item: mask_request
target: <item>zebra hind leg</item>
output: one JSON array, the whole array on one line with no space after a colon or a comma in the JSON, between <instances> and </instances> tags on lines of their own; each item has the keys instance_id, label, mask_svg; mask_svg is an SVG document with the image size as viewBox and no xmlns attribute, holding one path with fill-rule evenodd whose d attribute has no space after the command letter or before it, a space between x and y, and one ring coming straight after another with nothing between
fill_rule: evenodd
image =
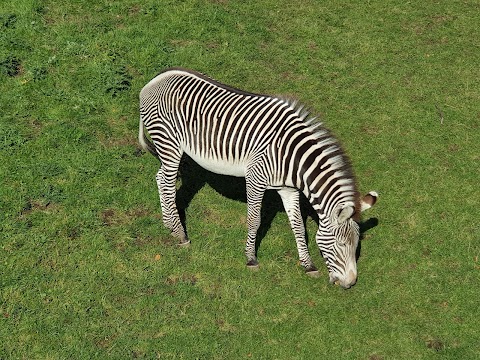
<instances>
[{"instance_id":1,"label":"zebra hind leg","mask_svg":"<svg viewBox=\"0 0 480 360\"><path fill-rule=\"evenodd\" d=\"M247 217L248 235L245 249L245 253L247 260L247 267L254 270L258 269L258 262L256 254L256 240L258 228L260 227L261 217L261 206L263 197L266 187L259 185L259 182L250 181L249 177L246 177L247 197Z\"/></svg>"},{"instance_id":2,"label":"zebra hind leg","mask_svg":"<svg viewBox=\"0 0 480 360\"><path fill-rule=\"evenodd\" d=\"M312 261L309 253L305 235L305 228L300 207L300 199L298 190L290 188L283 188L278 190L277 191L281 198L293 232L294 233L300 260L301 263L305 270L306 274L312 277L318 277L320 276L319 272Z\"/></svg>"},{"instance_id":3,"label":"zebra hind leg","mask_svg":"<svg viewBox=\"0 0 480 360\"><path fill-rule=\"evenodd\" d=\"M167 162L162 159L162 165L156 176L156 177L160 198L163 222L166 227L171 230L173 236L179 239L179 246L188 246L190 242L187 237L179 216L176 206L176 189L175 185L181 156L179 156L178 161L171 159Z\"/></svg>"}]
</instances>

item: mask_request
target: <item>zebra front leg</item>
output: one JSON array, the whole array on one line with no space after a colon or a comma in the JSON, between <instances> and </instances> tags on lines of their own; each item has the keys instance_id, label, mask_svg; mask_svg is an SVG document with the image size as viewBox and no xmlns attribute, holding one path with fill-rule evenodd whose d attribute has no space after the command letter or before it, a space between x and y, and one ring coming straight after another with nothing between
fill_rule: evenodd
<instances>
[{"instance_id":1,"label":"zebra front leg","mask_svg":"<svg viewBox=\"0 0 480 360\"><path fill-rule=\"evenodd\" d=\"M313 277L318 277L319 273L312 261L309 253L305 235L305 228L301 214L299 193L298 190L291 188L283 188L277 191L280 195L292 229L295 237L300 261L305 270L306 274Z\"/></svg>"},{"instance_id":2,"label":"zebra front leg","mask_svg":"<svg viewBox=\"0 0 480 360\"><path fill-rule=\"evenodd\" d=\"M190 242L187 237L178 213L175 200L176 198L176 179L180 160L176 161L171 160L167 162L162 161L162 165L156 176L161 205L163 222L166 227L171 230L173 236L179 238L180 242L179 243L180 246L188 245Z\"/></svg>"},{"instance_id":3,"label":"zebra front leg","mask_svg":"<svg viewBox=\"0 0 480 360\"><path fill-rule=\"evenodd\" d=\"M245 249L245 253L247 260L247 266L252 269L258 269L258 262L256 254L256 242L257 232L261 222L261 208L263 196L266 188L256 183L250 182L247 177L246 185L247 187L247 217L248 235Z\"/></svg>"}]
</instances>

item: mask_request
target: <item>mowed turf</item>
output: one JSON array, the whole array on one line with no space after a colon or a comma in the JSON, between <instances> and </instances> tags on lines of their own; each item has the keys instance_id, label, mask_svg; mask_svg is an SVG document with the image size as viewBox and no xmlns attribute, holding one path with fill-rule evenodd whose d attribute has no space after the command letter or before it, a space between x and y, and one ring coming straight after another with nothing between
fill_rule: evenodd
<instances>
[{"instance_id":1,"label":"mowed turf","mask_svg":"<svg viewBox=\"0 0 480 360\"><path fill-rule=\"evenodd\" d=\"M480 359L479 305L480 279L480 226L478 221L480 153L480 35L480 6L477 1L425 2L376 1L368 2L269 1L100 1L3 0L0 7L0 359L77 359L140 358L181 359ZM179 248L163 226L155 180L158 161L137 146L139 90L160 71L171 66L189 67L244 90L296 98L310 107L338 137L352 160L361 192L376 190L381 195L378 204L364 215L365 225L358 266L359 282L348 292L328 284L328 274L313 240L317 225L311 216L306 217L310 251L321 272L320 279L307 278L299 264L294 238L277 194L266 194L259 252L260 269L256 273L245 268L246 206L243 180L212 175L186 161L181 172L179 204L183 206L191 247Z\"/></svg>"}]
</instances>

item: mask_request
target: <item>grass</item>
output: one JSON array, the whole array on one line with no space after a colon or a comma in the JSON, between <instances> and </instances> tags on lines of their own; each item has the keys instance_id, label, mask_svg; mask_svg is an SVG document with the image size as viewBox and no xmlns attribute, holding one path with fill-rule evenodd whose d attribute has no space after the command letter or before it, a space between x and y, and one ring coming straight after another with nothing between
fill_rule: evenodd
<instances>
[{"instance_id":1,"label":"grass","mask_svg":"<svg viewBox=\"0 0 480 360\"><path fill-rule=\"evenodd\" d=\"M478 65L480 9L477 1L412 3L396 1L351 2L223 1L97 1L5 0L0 6L0 227L2 234L0 268L0 359L115 358L212 359L474 359L479 358L480 227L478 223L480 118L480 73ZM137 143L138 91L159 71L170 66L187 66L248 91L295 96L313 108L336 134L351 157L362 191L378 190L381 200L365 217L378 218L379 225L366 232L362 243L358 284L348 292L328 285L326 269L321 266L321 279L307 279L298 263L294 240L285 213L278 210L278 199L273 194L266 204L264 237L259 250L260 272L247 271L243 254L246 206L241 182L210 175L200 190L192 188L185 215L192 247L180 250L161 223L160 209L154 177L158 164L154 158L139 151ZM313 243L310 250L318 266L323 264ZM315 223L309 218L306 228L313 237Z\"/></svg>"}]
</instances>

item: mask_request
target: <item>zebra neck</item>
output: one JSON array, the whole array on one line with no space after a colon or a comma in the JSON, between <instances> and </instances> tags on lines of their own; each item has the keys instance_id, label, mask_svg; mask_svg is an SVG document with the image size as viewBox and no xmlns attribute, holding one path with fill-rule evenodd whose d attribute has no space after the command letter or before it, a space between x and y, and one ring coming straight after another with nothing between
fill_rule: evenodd
<instances>
[{"instance_id":1,"label":"zebra neck","mask_svg":"<svg viewBox=\"0 0 480 360\"><path fill-rule=\"evenodd\" d=\"M346 185L335 186L324 192L324 196L310 193L304 193L307 197L312 206L317 213L320 219L323 219L327 217L331 217L335 209L338 209L339 205L346 203L351 203L355 204L355 209L358 209L357 203L358 203L355 190L350 190L354 187L347 183Z\"/></svg>"},{"instance_id":2,"label":"zebra neck","mask_svg":"<svg viewBox=\"0 0 480 360\"><path fill-rule=\"evenodd\" d=\"M304 133L300 132L293 151L291 157L289 168L293 185L303 192L313 207L320 216L329 216L339 204L347 202L352 202L357 205L357 197L356 184L351 166L349 160L338 142L327 130L322 129L320 130Z\"/></svg>"}]
</instances>

